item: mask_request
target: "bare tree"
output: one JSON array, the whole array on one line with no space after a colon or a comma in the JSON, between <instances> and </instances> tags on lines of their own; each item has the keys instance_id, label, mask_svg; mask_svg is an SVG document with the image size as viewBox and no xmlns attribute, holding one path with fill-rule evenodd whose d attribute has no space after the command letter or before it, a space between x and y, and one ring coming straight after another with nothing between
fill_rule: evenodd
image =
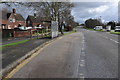
<instances>
[{"instance_id":1,"label":"bare tree","mask_svg":"<svg viewBox=\"0 0 120 80\"><path fill-rule=\"evenodd\" d=\"M47 17L52 19L50 20L57 21L58 21L59 29L61 33L62 34L63 34L62 29L63 22L66 22L68 24L73 24L74 23L74 19L72 15L71 14L71 8L75 6L70 2L52 2L48 1L46 2L25 2L21 3L23 2L19 2L15 3L17 2L9 3L10 2L3 3L9 6L11 6L11 4L13 4L17 6L18 4L23 6L24 5L25 6L34 8L34 10L38 13L36 14L42 17Z\"/></svg>"}]
</instances>

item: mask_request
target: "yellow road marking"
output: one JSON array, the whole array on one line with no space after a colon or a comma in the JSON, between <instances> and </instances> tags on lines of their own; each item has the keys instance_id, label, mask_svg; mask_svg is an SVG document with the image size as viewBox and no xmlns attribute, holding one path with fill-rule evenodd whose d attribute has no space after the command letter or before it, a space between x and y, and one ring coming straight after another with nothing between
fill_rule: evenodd
<instances>
[{"instance_id":1,"label":"yellow road marking","mask_svg":"<svg viewBox=\"0 0 120 80\"><path fill-rule=\"evenodd\" d=\"M45 48L51 44L54 40L50 41L45 43L47 44L43 47L39 49L41 50L39 50L35 53L31 55L28 59L24 60L18 65L15 67L17 68L15 68L9 73L7 75L3 80L5 80L9 78L12 78L16 72L17 72L29 62L36 56ZM62 39L64 37L58 37L60 38L56 38L58 39ZM55 40L56 40L56 39L55 38Z\"/></svg>"},{"instance_id":2,"label":"yellow road marking","mask_svg":"<svg viewBox=\"0 0 120 80\"><path fill-rule=\"evenodd\" d=\"M51 44L49 43L47 44L43 47L39 49L41 50L39 50L35 53L31 55L33 56L31 56L27 59L23 61L18 65L17 64L16 68L13 69L5 78L5 80L9 78L12 78L15 73L17 72L29 62L36 56L45 48L49 45ZM3 80L4 80L4 79L3 78Z\"/></svg>"}]
</instances>

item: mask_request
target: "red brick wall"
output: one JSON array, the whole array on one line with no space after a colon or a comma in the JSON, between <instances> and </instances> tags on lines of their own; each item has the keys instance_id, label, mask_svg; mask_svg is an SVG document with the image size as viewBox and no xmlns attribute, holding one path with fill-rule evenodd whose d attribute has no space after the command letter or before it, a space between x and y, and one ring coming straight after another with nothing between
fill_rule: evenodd
<instances>
[{"instance_id":1,"label":"red brick wall","mask_svg":"<svg viewBox=\"0 0 120 80\"><path fill-rule=\"evenodd\" d=\"M2 33L3 38L12 37L23 37L31 35L30 34L30 32L28 31L16 31L13 29L4 29L3 28ZM11 33L11 37L10 35Z\"/></svg>"},{"instance_id":2,"label":"red brick wall","mask_svg":"<svg viewBox=\"0 0 120 80\"><path fill-rule=\"evenodd\" d=\"M7 29L8 23L8 21L6 20L1 20L0 18L0 24L6 24L5 29Z\"/></svg>"},{"instance_id":3,"label":"red brick wall","mask_svg":"<svg viewBox=\"0 0 120 80\"><path fill-rule=\"evenodd\" d=\"M19 21L15 20L15 22L9 22L9 20L10 18L15 19L15 16L12 14L14 13L12 13L9 18L8 21L8 27L10 24L10 28L13 29L16 27L18 27L19 23L20 24L24 26L26 26L26 21Z\"/></svg>"},{"instance_id":4,"label":"red brick wall","mask_svg":"<svg viewBox=\"0 0 120 80\"><path fill-rule=\"evenodd\" d=\"M29 36L30 34L30 32L28 31L15 31L14 33L14 37L20 37Z\"/></svg>"},{"instance_id":5,"label":"red brick wall","mask_svg":"<svg viewBox=\"0 0 120 80\"><path fill-rule=\"evenodd\" d=\"M37 24L42 24L40 23L33 23L33 25L32 23L33 27L39 25Z\"/></svg>"},{"instance_id":6,"label":"red brick wall","mask_svg":"<svg viewBox=\"0 0 120 80\"><path fill-rule=\"evenodd\" d=\"M26 26L26 22L24 21L17 21L13 23L14 22L9 22L9 20L1 20L0 18L0 24L6 24L5 29L8 29L8 25L11 29L14 29L16 25L17 28L19 24L24 25L22 26Z\"/></svg>"}]
</instances>

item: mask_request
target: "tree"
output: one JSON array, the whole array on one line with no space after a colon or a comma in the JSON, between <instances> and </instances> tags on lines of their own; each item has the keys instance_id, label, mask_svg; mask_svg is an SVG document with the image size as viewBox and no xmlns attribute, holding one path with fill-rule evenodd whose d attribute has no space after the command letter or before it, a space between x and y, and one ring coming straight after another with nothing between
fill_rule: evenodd
<instances>
[{"instance_id":1,"label":"tree","mask_svg":"<svg viewBox=\"0 0 120 80\"><path fill-rule=\"evenodd\" d=\"M106 24L111 26L111 29L115 29L116 23L113 21L111 21Z\"/></svg>"},{"instance_id":2,"label":"tree","mask_svg":"<svg viewBox=\"0 0 120 80\"><path fill-rule=\"evenodd\" d=\"M19 2L15 3L17 2L9 3L10 2L3 3L9 6L11 6L11 4L13 4L17 6L18 5L29 7L33 8L35 10L34 13L36 10L36 14L41 17L47 17L54 21L58 21L59 29L61 33L62 34L63 34L62 29L63 22L65 22L67 24L74 26L74 19L72 15L71 14L71 9L74 5L70 2L53 2L47 1L49 2L33 2L35 3L31 2L25 2L21 3L23 2Z\"/></svg>"},{"instance_id":3,"label":"tree","mask_svg":"<svg viewBox=\"0 0 120 80\"><path fill-rule=\"evenodd\" d=\"M88 28L93 28L97 26L102 26L102 23L100 21L96 19L91 19L91 18L85 21L85 26Z\"/></svg>"}]
</instances>

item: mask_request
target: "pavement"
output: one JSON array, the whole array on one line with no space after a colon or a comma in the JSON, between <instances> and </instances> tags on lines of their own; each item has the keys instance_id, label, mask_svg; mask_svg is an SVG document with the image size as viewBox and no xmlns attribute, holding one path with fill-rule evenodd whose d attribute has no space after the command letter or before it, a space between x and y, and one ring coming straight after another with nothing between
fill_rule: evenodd
<instances>
[{"instance_id":1,"label":"pavement","mask_svg":"<svg viewBox=\"0 0 120 80\"><path fill-rule=\"evenodd\" d=\"M14 78L67 78L65 77L71 78L75 78L79 75L78 74L79 61L82 45L82 35L83 37L82 33L74 33L76 34L72 34L64 36L63 37L58 39L59 40L56 40L49 45L41 51L40 51L38 55L34 58L19 71L21 72L16 73L14 76Z\"/></svg>"},{"instance_id":2,"label":"pavement","mask_svg":"<svg viewBox=\"0 0 120 80\"><path fill-rule=\"evenodd\" d=\"M10 73L11 78L15 79L18 78L59 78L82 78L82 79L86 78L90 78L94 80L99 78L101 80L105 80L110 78L110 80L117 80L114 78L118 78L118 47L120 43L119 44L118 36L104 32L100 32L87 30L78 28L77 31L79 32L68 35L63 36L60 38L51 43L41 50L37 52L37 55L29 61L20 64L21 66L18 65L18 68L17 68Z\"/></svg>"},{"instance_id":3,"label":"pavement","mask_svg":"<svg viewBox=\"0 0 120 80\"><path fill-rule=\"evenodd\" d=\"M25 55L31 51L45 42L49 41L51 39L49 38L43 38L41 39L37 39L28 41L28 42L13 46L9 47L6 47L2 49L2 67L3 69L7 67L9 65L17 60Z\"/></svg>"}]
</instances>

